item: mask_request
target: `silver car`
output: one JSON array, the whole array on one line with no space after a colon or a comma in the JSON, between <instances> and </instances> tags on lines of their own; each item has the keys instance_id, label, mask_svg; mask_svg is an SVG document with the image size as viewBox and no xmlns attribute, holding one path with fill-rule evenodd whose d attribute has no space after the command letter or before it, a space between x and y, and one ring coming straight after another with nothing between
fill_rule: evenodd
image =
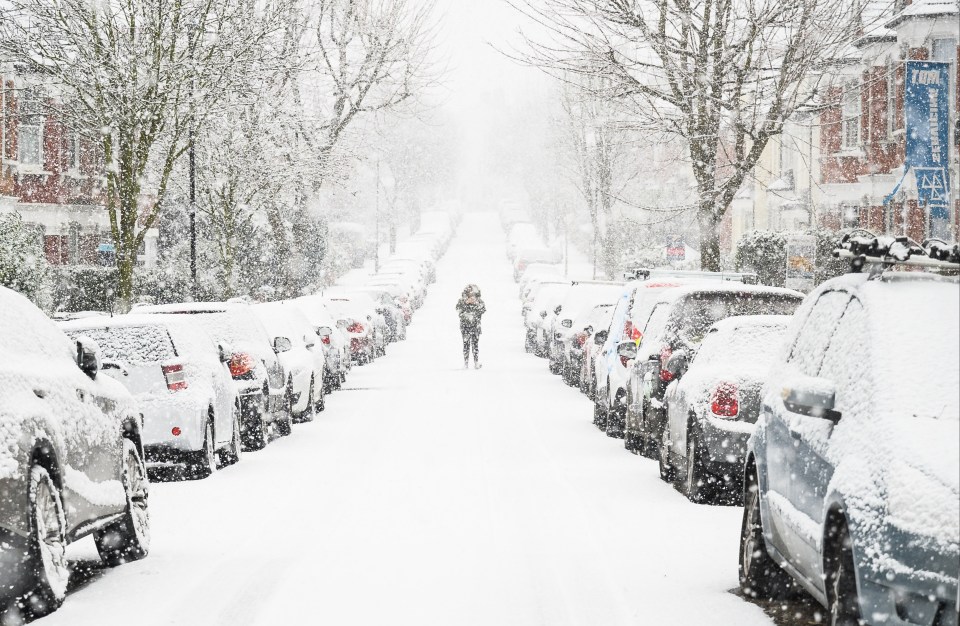
<instances>
[{"instance_id":1,"label":"silver car","mask_svg":"<svg viewBox=\"0 0 960 626\"><path fill-rule=\"evenodd\" d=\"M23 296L0 286L0 392L0 610L33 618L56 610L64 600L69 576L65 552L68 543L92 534L100 556L109 566L146 557L149 547L148 483L144 466L140 416L131 395L118 382L100 373L99 349L91 339L69 340L57 326Z\"/></svg>"},{"instance_id":2,"label":"silver car","mask_svg":"<svg viewBox=\"0 0 960 626\"><path fill-rule=\"evenodd\" d=\"M182 316L164 315L122 315L114 317L88 318L61 323L61 328L71 337L87 336L98 342L104 362L103 369L127 388L134 396L144 416L143 442L148 464L160 468L171 465L181 475L184 464L190 477L205 478L215 471L218 464L231 465L239 461L242 450L239 398L227 364L233 354L228 347L216 346L208 334Z\"/></svg>"}]
</instances>

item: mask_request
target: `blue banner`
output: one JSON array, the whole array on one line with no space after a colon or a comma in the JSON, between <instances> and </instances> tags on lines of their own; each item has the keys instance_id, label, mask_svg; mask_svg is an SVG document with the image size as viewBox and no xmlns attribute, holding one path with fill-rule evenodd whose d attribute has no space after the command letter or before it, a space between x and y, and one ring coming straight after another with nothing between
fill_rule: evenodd
<instances>
[{"instance_id":1,"label":"blue banner","mask_svg":"<svg viewBox=\"0 0 960 626\"><path fill-rule=\"evenodd\" d=\"M930 231L933 236L949 233L950 207L949 155L950 143L949 129L950 85L949 67L947 63L924 61L906 61L905 81L906 168L914 170L919 204L928 208L930 219Z\"/></svg>"}]
</instances>

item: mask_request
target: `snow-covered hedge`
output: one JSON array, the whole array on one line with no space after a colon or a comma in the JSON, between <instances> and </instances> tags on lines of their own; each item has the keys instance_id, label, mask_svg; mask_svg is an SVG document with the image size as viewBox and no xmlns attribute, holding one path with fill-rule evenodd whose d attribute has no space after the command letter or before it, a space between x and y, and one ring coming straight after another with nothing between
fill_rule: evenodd
<instances>
[{"instance_id":1,"label":"snow-covered hedge","mask_svg":"<svg viewBox=\"0 0 960 626\"><path fill-rule=\"evenodd\" d=\"M31 300L39 306L49 284L50 269L43 252L42 239L23 222L19 212L0 213L0 286L4 286L19 292Z\"/></svg>"},{"instance_id":2,"label":"snow-covered hedge","mask_svg":"<svg viewBox=\"0 0 960 626\"><path fill-rule=\"evenodd\" d=\"M749 231L739 240L735 254L735 271L755 271L761 284L779 287L784 287L786 264L786 244L788 236L799 233L791 232L763 231ZM847 272L848 264L833 257L833 250L837 247L844 232L824 229L807 230L798 234L815 235L817 242L815 269L815 285L832 278Z\"/></svg>"},{"instance_id":3,"label":"snow-covered hedge","mask_svg":"<svg viewBox=\"0 0 960 626\"><path fill-rule=\"evenodd\" d=\"M111 293L117 288L117 269L92 266L61 266L52 270L53 280L52 296L53 300L53 310L66 312L87 311L108 311L111 306Z\"/></svg>"}]
</instances>

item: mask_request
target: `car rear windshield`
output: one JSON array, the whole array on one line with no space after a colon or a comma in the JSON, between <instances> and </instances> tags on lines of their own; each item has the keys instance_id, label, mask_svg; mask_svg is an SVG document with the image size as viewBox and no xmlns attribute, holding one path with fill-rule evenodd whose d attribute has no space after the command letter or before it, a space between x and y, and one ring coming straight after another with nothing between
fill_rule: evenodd
<instances>
[{"instance_id":1,"label":"car rear windshield","mask_svg":"<svg viewBox=\"0 0 960 626\"><path fill-rule=\"evenodd\" d=\"M122 326L98 328L70 331L73 336L85 335L96 341L101 349L101 354L104 359L122 361L132 364L141 364L167 361L178 356L166 328L159 325L145 325L143 326Z\"/></svg>"},{"instance_id":2,"label":"car rear windshield","mask_svg":"<svg viewBox=\"0 0 960 626\"><path fill-rule=\"evenodd\" d=\"M698 291L682 297L673 308L672 314L667 325L667 338L670 343L683 344L694 346L700 343L710 327L718 321L734 316L745 315L791 315L802 301L801 297L788 294L776 293L725 291Z\"/></svg>"}]
</instances>

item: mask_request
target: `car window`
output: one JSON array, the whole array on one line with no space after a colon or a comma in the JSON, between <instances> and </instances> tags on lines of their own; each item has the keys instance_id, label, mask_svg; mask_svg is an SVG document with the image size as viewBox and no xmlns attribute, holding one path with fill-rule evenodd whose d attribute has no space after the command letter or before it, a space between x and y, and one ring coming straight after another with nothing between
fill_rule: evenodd
<instances>
[{"instance_id":1,"label":"car window","mask_svg":"<svg viewBox=\"0 0 960 626\"><path fill-rule=\"evenodd\" d=\"M160 362L178 357L166 328L160 325L144 325L142 326L119 326L68 331L73 336L85 335L96 341L100 347L102 358L109 360L118 360L133 364Z\"/></svg>"},{"instance_id":2,"label":"car window","mask_svg":"<svg viewBox=\"0 0 960 626\"><path fill-rule=\"evenodd\" d=\"M838 291L828 291L820 295L802 326L787 361L793 363L801 373L810 376L818 376L823 357L842 314L846 307L850 297L847 293Z\"/></svg>"},{"instance_id":3,"label":"car window","mask_svg":"<svg viewBox=\"0 0 960 626\"><path fill-rule=\"evenodd\" d=\"M655 339L660 336L669 318L670 310L670 303L661 302L656 305L650 313L641 329L641 346L646 348L645 353L649 353L649 351L660 349L656 344Z\"/></svg>"},{"instance_id":4,"label":"car window","mask_svg":"<svg viewBox=\"0 0 960 626\"><path fill-rule=\"evenodd\" d=\"M859 406L868 406L872 386L869 380L870 368L864 366L863 360L870 361L868 334L866 315L863 307L857 299L851 299L844 312L825 352L818 376L833 382L836 389L835 408L842 413L847 413Z\"/></svg>"},{"instance_id":5,"label":"car window","mask_svg":"<svg viewBox=\"0 0 960 626\"><path fill-rule=\"evenodd\" d=\"M712 291L696 291L677 301L668 324L667 334L669 343L693 347L699 344L711 326L718 321L734 316L749 315L792 315L803 299L790 294L763 292Z\"/></svg>"}]
</instances>

